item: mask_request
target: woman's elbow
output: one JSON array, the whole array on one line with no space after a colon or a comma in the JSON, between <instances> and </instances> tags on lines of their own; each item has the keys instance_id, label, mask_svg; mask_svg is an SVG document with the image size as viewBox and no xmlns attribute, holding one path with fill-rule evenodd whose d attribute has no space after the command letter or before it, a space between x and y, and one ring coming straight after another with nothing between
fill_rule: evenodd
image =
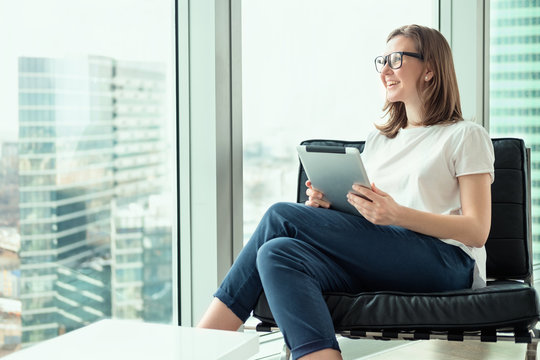
<instances>
[{"instance_id":1,"label":"woman's elbow","mask_svg":"<svg viewBox=\"0 0 540 360\"><path fill-rule=\"evenodd\" d=\"M472 247L479 248L483 247L486 244L487 240L487 235L486 237L478 238L472 245Z\"/></svg>"},{"instance_id":2,"label":"woman's elbow","mask_svg":"<svg viewBox=\"0 0 540 360\"><path fill-rule=\"evenodd\" d=\"M475 237L474 235L474 239L471 244L472 247L479 248L483 247L486 243L488 239L490 231L490 226L486 226L488 227L483 227L477 231L477 233Z\"/></svg>"}]
</instances>

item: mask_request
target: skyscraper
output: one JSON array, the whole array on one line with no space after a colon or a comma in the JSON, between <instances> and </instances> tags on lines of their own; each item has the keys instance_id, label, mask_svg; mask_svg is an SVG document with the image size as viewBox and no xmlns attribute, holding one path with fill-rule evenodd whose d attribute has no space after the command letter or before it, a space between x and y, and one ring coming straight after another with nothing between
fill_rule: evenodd
<instances>
[{"instance_id":1,"label":"skyscraper","mask_svg":"<svg viewBox=\"0 0 540 360\"><path fill-rule=\"evenodd\" d=\"M16 227L0 227L0 357L10 352L19 348L21 343L21 312L20 289L20 266L18 254L20 243L20 238L18 233Z\"/></svg>"},{"instance_id":2,"label":"skyscraper","mask_svg":"<svg viewBox=\"0 0 540 360\"><path fill-rule=\"evenodd\" d=\"M114 176L113 171L114 149L112 84L114 63L112 59L90 57L82 59L19 58L19 126L21 266L21 283L23 342L30 343L43 340L84 325L110 313L110 279L105 274L110 273L111 205L114 195ZM103 306L99 308L85 306L94 299L89 282L77 277L79 273L91 278L99 279L102 292L109 291L106 297L99 301ZM106 267L90 266L91 262L104 262Z\"/></svg>"},{"instance_id":3,"label":"skyscraper","mask_svg":"<svg viewBox=\"0 0 540 360\"><path fill-rule=\"evenodd\" d=\"M165 70L158 64L123 62L116 62L115 67L113 88L114 114L114 166L115 194L113 202L113 222L114 227L112 243L112 288L113 316L137 319L142 318L144 309L143 288L145 284L144 273L144 236L150 215L150 202L153 195L161 194L164 190L167 170L166 147L164 129L165 117ZM170 245L170 230L164 240Z\"/></svg>"},{"instance_id":4,"label":"skyscraper","mask_svg":"<svg viewBox=\"0 0 540 360\"><path fill-rule=\"evenodd\" d=\"M18 189L19 185L18 172L18 147L16 142L5 142L1 144L0 165L0 211L2 215L0 219L0 357L19 348L21 343L21 312L20 289L20 261L19 257L20 243L20 236L18 231L19 223L19 194Z\"/></svg>"},{"instance_id":5,"label":"skyscraper","mask_svg":"<svg viewBox=\"0 0 540 360\"><path fill-rule=\"evenodd\" d=\"M163 137L164 72L159 65L120 62L110 58L92 56L74 59L19 58L19 127L21 246L21 282L23 342L29 343L53 337L105 317L142 318L143 260L142 232L126 236L126 224L132 216L130 209L140 209L139 216L144 216L151 195L160 194L164 187L166 147Z\"/></svg>"},{"instance_id":6,"label":"skyscraper","mask_svg":"<svg viewBox=\"0 0 540 360\"><path fill-rule=\"evenodd\" d=\"M495 0L490 3L491 10L490 55L491 60L490 67L490 131L493 137L508 136L523 138L527 146L531 149L532 207L532 220L533 250L535 263L540 261L540 50L540 0Z\"/></svg>"}]
</instances>

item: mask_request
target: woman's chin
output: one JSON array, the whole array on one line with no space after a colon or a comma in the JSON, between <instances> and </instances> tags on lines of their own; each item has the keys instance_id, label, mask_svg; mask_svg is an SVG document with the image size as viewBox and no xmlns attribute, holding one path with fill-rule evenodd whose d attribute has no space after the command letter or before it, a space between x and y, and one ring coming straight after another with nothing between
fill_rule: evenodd
<instances>
[{"instance_id":1,"label":"woman's chin","mask_svg":"<svg viewBox=\"0 0 540 360\"><path fill-rule=\"evenodd\" d=\"M387 89L386 94L386 98L388 102L395 102L400 101L397 95L394 91Z\"/></svg>"}]
</instances>

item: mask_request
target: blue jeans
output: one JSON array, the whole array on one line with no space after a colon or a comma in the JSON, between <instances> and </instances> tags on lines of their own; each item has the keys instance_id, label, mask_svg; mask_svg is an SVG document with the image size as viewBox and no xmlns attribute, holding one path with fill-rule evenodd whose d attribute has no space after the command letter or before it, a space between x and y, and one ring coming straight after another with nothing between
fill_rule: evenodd
<instances>
[{"instance_id":1,"label":"blue jeans","mask_svg":"<svg viewBox=\"0 0 540 360\"><path fill-rule=\"evenodd\" d=\"M253 235L236 260L215 295L243 321L249 317L263 288L275 320L281 331L294 359L325 348L339 349L331 317L322 295L323 292L332 291L354 293L365 291L390 290L414 292L432 292L468 288L472 283L474 261L458 247L444 243L438 239L395 226L377 226L362 217L322 208L315 208L293 203L276 203L266 212Z\"/></svg>"}]
</instances>

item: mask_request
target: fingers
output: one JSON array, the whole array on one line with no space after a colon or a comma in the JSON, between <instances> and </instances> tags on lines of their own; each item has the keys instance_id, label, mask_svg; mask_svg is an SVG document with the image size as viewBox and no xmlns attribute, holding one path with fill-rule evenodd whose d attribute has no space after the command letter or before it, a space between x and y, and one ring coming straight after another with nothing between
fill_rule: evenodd
<instances>
[{"instance_id":1,"label":"fingers","mask_svg":"<svg viewBox=\"0 0 540 360\"><path fill-rule=\"evenodd\" d=\"M390 225L396 223L397 215L399 212L399 205L386 193L376 187L374 183L371 190L357 185L353 186L354 192L350 192L347 196L348 202L358 210L362 216L372 223L378 225ZM367 199L364 198L365 195Z\"/></svg>"},{"instance_id":2,"label":"fingers","mask_svg":"<svg viewBox=\"0 0 540 360\"><path fill-rule=\"evenodd\" d=\"M310 186L309 187L306 191L306 195L308 196L308 200L305 203L306 205L314 207L321 207L328 208L330 207L330 203L328 201L324 200L324 194L314 189ZM306 181L306 185L308 185L307 183Z\"/></svg>"},{"instance_id":3,"label":"fingers","mask_svg":"<svg viewBox=\"0 0 540 360\"><path fill-rule=\"evenodd\" d=\"M374 216L373 210L373 203L371 200L363 198L362 196L354 193L347 193L347 199L350 204L355 207L358 212L366 219L374 224L377 224L377 220Z\"/></svg>"},{"instance_id":4,"label":"fingers","mask_svg":"<svg viewBox=\"0 0 540 360\"><path fill-rule=\"evenodd\" d=\"M307 206L318 207L328 208L330 207L330 203L324 200L317 199L313 199L311 196L305 203Z\"/></svg>"},{"instance_id":5,"label":"fingers","mask_svg":"<svg viewBox=\"0 0 540 360\"><path fill-rule=\"evenodd\" d=\"M348 202L361 212L366 211L366 206L368 206L368 203L372 203L372 201L366 198L361 195L356 194L352 192L351 192L347 194L347 198Z\"/></svg>"},{"instance_id":6,"label":"fingers","mask_svg":"<svg viewBox=\"0 0 540 360\"><path fill-rule=\"evenodd\" d=\"M353 194L361 198L370 202L371 202L375 199L380 195L375 193L374 191L370 189L360 185L354 184L352 187L352 191L349 192L349 194Z\"/></svg>"},{"instance_id":7,"label":"fingers","mask_svg":"<svg viewBox=\"0 0 540 360\"><path fill-rule=\"evenodd\" d=\"M306 194L310 199L311 200L321 200L324 198L324 194L311 186L311 184L308 179L307 183L306 181L306 186L308 186L308 189L306 189Z\"/></svg>"},{"instance_id":8,"label":"fingers","mask_svg":"<svg viewBox=\"0 0 540 360\"><path fill-rule=\"evenodd\" d=\"M324 196L323 193L316 190L312 188L308 188L306 191L306 195L314 199L323 199Z\"/></svg>"},{"instance_id":9,"label":"fingers","mask_svg":"<svg viewBox=\"0 0 540 360\"><path fill-rule=\"evenodd\" d=\"M313 187L311 181L309 180L308 179L305 183L305 184L308 189L313 189L311 190L317 191L321 193L322 193L321 191L316 188Z\"/></svg>"},{"instance_id":10,"label":"fingers","mask_svg":"<svg viewBox=\"0 0 540 360\"><path fill-rule=\"evenodd\" d=\"M318 202L308 200L305 203L305 205L317 208L321 206L317 203Z\"/></svg>"},{"instance_id":11,"label":"fingers","mask_svg":"<svg viewBox=\"0 0 540 360\"><path fill-rule=\"evenodd\" d=\"M377 187L376 187L375 183L372 183L371 186L373 191L378 194L382 196L387 196L388 194L381 190Z\"/></svg>"}]
</instances>

